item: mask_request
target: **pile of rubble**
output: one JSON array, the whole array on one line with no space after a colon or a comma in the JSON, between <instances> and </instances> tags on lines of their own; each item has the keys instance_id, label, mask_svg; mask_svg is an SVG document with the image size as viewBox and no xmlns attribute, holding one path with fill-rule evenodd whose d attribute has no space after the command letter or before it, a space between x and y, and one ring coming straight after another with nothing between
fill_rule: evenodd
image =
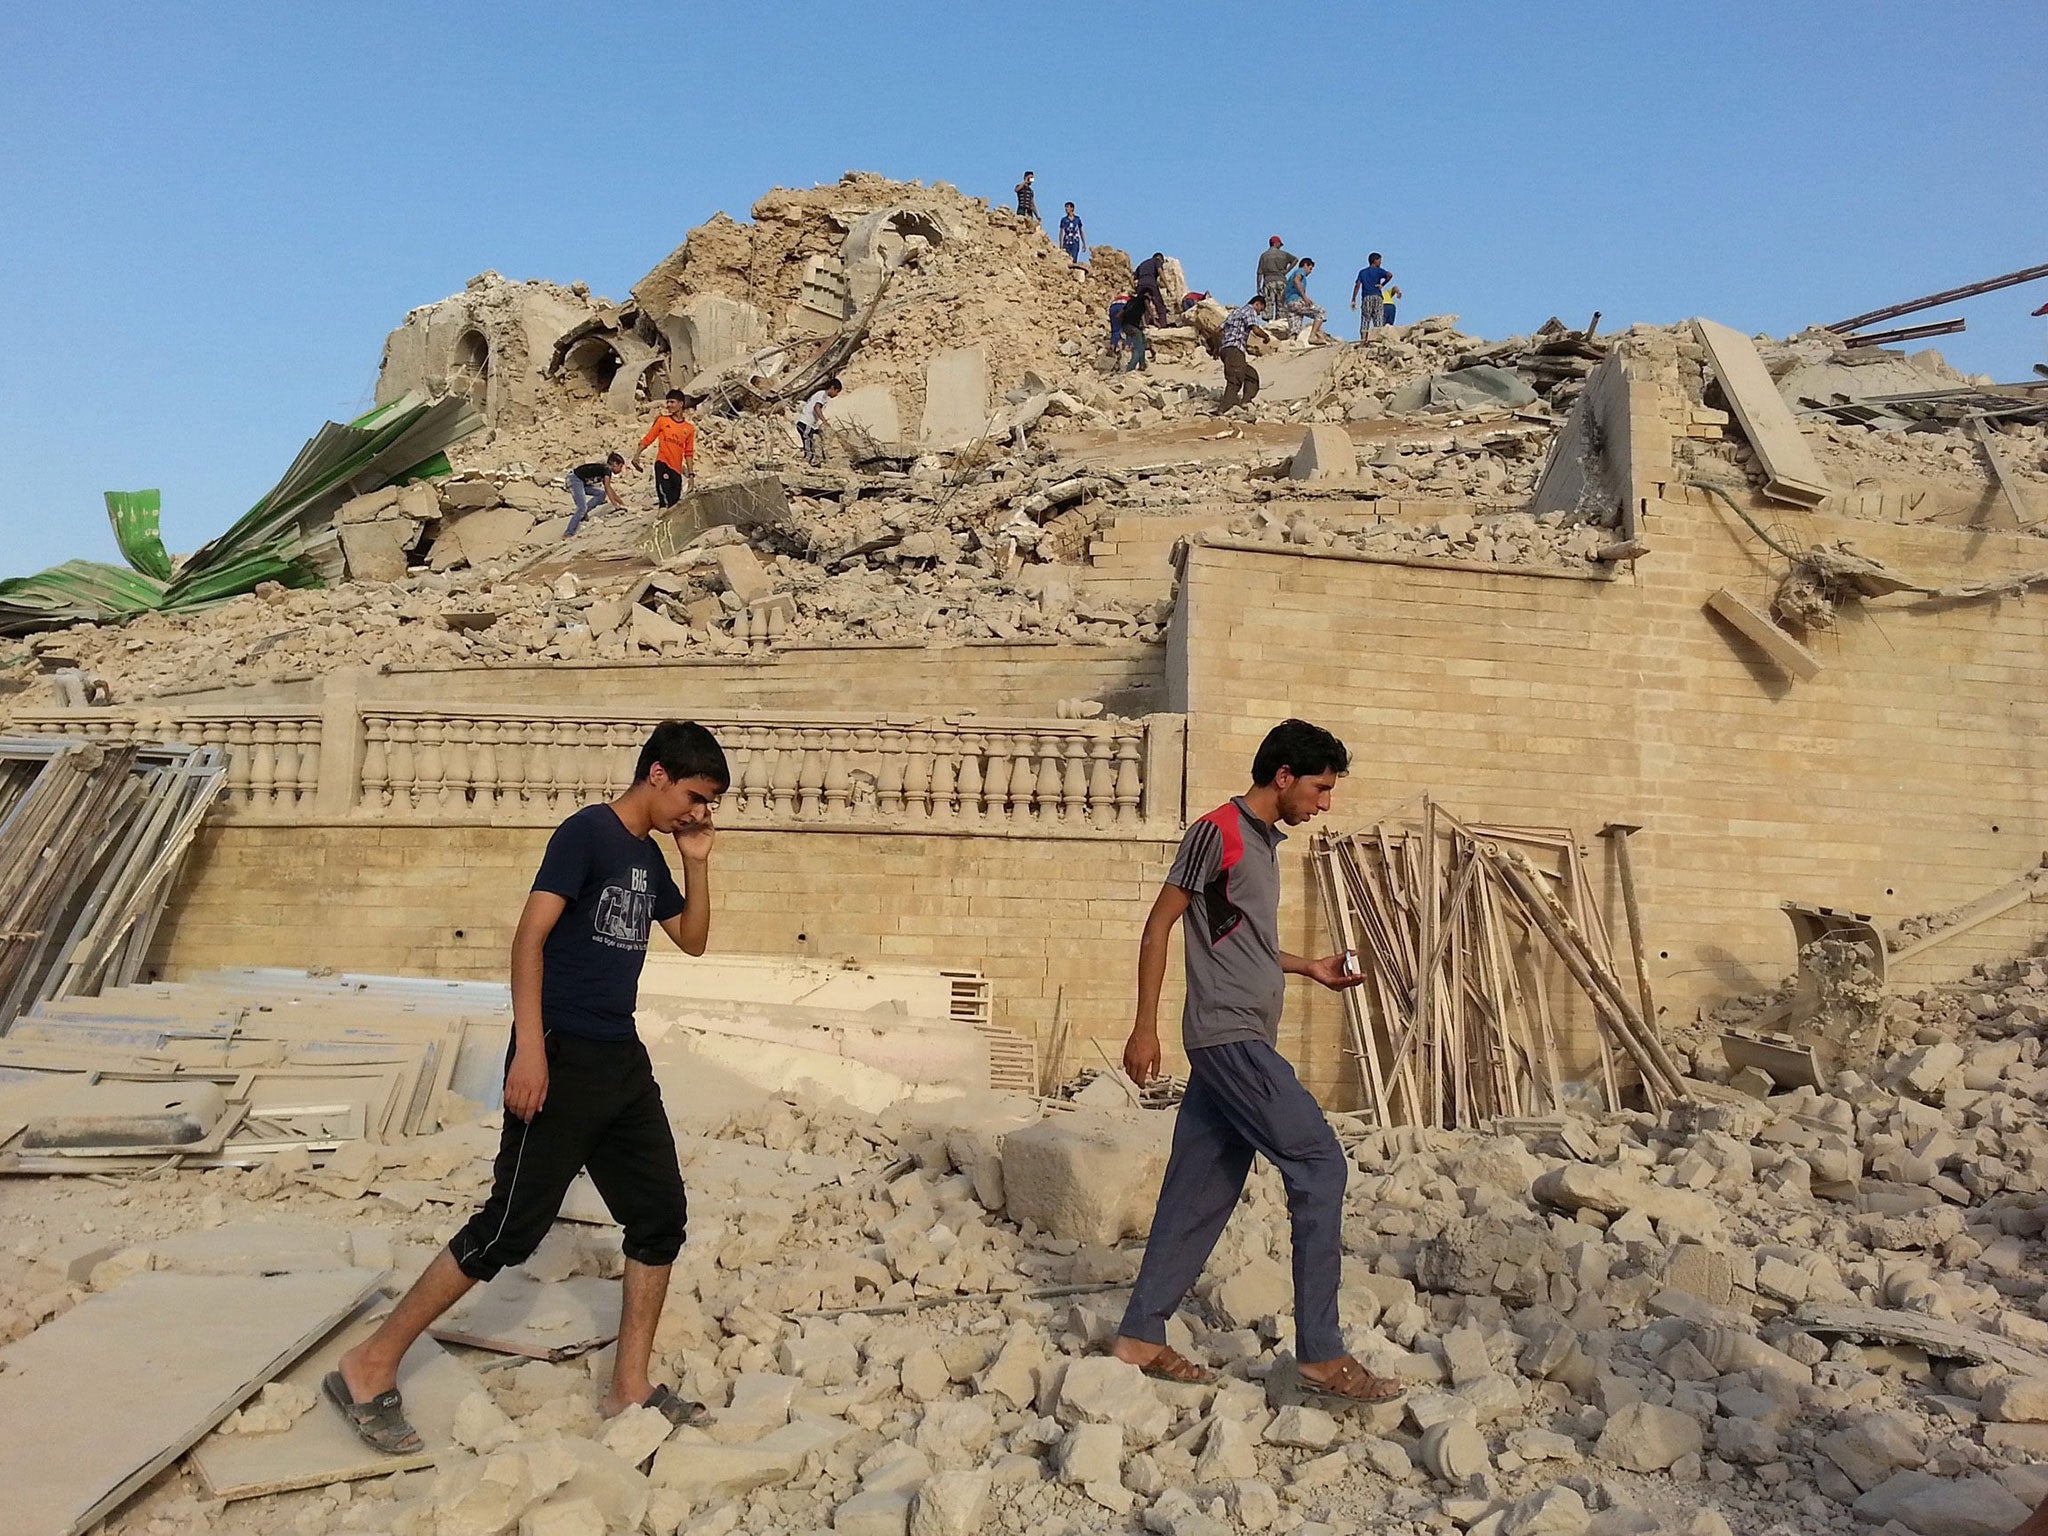
<instances>
[{"instance_id":1,"label":"pile of rubble","mask_svg":"<svg viewBox=\"0 0 2048 1536\"><path fill-rule=\"evenodd\" d=\"M1828 1085L1755 1099L1702 1081L1670 1112L1501 1122L1482 1132L1380 1131L1335 1115L1352 1161L1342 1311L1359 1358L1411 1387L1405 1403L1338 1419L1301 1402L1292 1368L1287 1223L1278 1177L1257 1173L1173 1339L1221 1373L1212 1387L1161 1385L1098 1353L1114 1331L1167 1147L1171 1118L1104 1076L1070 1101L983 1094L859 1115L820 1097L765 1095L707 1118L696 1088L672 1086L694 1217L656 1347L664 1377L719 1408L708 1428L671 1430L657 1415L598 1421L603 1355L468 1370L433 1467L220 1505L197 1480L220 1436L106 1527L111 1532L546 1532L679 1531L1319 1533L1353 1529L1514 1536L1885 1530L1927 1536L2006 1531L2048 1487L2048 1330L2038 1260L2048 1192L2048 962L2032 957L1904 1003L1909 1044ZM446 1238L488 1176L489 1124L454 1123L433 1138L209 1172L16 1186L14 1236L0 1268L0 1333L17 1337L152 1270L219 1272L227 1249L258 1267L373 1262L408 1277ZM586 1223L561 1225L515 1280L554 1297L619 1270L616 1232ZM232 1429L289 1443L328 1411L283 1384Z\"/></svg>"}]
</instances>

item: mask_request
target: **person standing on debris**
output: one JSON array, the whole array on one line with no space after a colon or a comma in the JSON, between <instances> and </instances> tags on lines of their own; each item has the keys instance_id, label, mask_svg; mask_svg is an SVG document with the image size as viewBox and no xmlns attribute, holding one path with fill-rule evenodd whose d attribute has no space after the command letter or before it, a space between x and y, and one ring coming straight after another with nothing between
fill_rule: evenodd
<instances>
[{"instance_id":1,"label":"person standing on debris","mask_svg":"<svg viewBox=\"0 0 2048 1536\"><path fill-rule=\"evenodd\" d=\"M666 393L665 408L639 442L641 451L651 444L656 444L655 487L658 506L667 508L680 502L686 478L694 486L695 427L686 418L686 398L680 390L672 389ZM637 451L632 462L636 471L641 465L641 456Z\"/></svg>"},{"instance_id":2,"label":"person standing on debris","mask_svg":"<svg viewBox=\"0 0 2048 1536\"><path fill-rule=\"evenodd\" d=\"M1360 312L1360 341L1365 340L1369 331L1385 323L1383 310L1384 292L1392 280L1392 274L1381 265L1382 257L1377 251L1369 254L1367 266L1358 272L1349 307Z\"/></svg>"},{"instance_id":3,"label":"person standing on debris","mask_svg":"<svg viewBox=\"0 0 2048 1536\"><path fill-rule=\"evenodd\" d=\"M1148 310L1153 323L1163 326L1170 322L1161 287L1165 260L1163 253L1155 252L1134 269L1133 279L1134 287L1133 300Z\"/></svg>"},{"instance_id":4,"label":"person standing on debris","mask_svg":"<svg viewBox=\"0 0 2048 1536\"><path fill-rule=\"evenodd\" d=\"M1058 243L1073 264L1078 266L1083 264L1086 250L1083 223L1077 214L1075 204L1068 201L1058 227Z\"/></svg>"},{"instance_id":5,"label":"person standing on debris","mask_svg":"<svg viewBox=\"0 0 2048 1536\"><path fill-rule=\"evenodd\" d=\"M564 483L572 496L574 511L564 537L570 537L576 534L590 510L605 501L622 510L626 505L616 489L615 478L627 465L623 454L613 452L602 462L592 462L577 466L568 473Z\"/></svg>"},{"instance_id":6,"label":"person standing on debris","mask_svg":"<svg viewBox=\"0 0 2048 1536\"><path fill-rule=\"evenodd\" d=\"M1227 412L1240 403L1248 405L1257 397L1261 381L1257 371L1250 363L1247 355L1251 331L1256 330L1263 334L1266 303L1263 295L1255 295L1248 303L1230 311L1223 323L1218 343L1218 354L1223 365L1226 385L1218 410L1219 414Z\"/></svg>"},{"instance_id":7,"label":"person standing on debris","mask_svg":"<svg viewBox=\"0 0 2048 1536\"><path fill-rule=\"evenodd\" d=\"M1124 350L1124 311L1130 307L1131 297L1128 293L1121 293L1109 301L1109 355L1114 358Z\"/></svg>"},{"instance_id":8,"label":"person standing on debris","mask_svg":"<svg viewBox=\"0 0 2048 1536\"><path fill-rule=\"evenodd\" d=\"M806 461L815 465L822 461L822 432L829 402L842 392L843 386L839 378L833 377L822 387L807 398L800 409L796 422Z\"/></svg>"},{"instance_id":9,"label":"person standing on debris","mask_svg":"<svg viewBox=\"0 0 2048 1536\"><path fill-rule=\"evenodd\" d=\"M1040 219L1035 201L1034 172L1027 170L1015 188L1016 200L1016 210L1019 215L1030 219L1035 223Z\"/></svg>"},{"instance_id":10,"label":"person standing on debris","mask_svg":"<svg viewBox=\"0 0 2048 1536\"><path fill-rule=\"evenodd\" d=\"M1333 991L1361 984L1338 953L1310 959L1283 952L1278 939L1280 828L1301 825L1325 811L1350 759L1343 742L1316 725L1290 718L1268 732L1252 763L1252 787L1190 826L1144 925L1139 951L1136 1018L1124 1052L1124 1069L1141 1085L1159 1076L1162 1055L1156 1017L1172 929L1181 924L1186 982L1182 1027L1189 1072L1146 1251L1111 1353L1156 1378L1187 1384L1207 1382L1211 1374L1167 1345L1167 1324L1199 1276L1241 1195L1255 1156L1264 1156L1282 1175L1291 1219L1298 1375L1305 1391L1324 1406L1355 1407L1389 1402L1403 1395L1400 1385L1373 1375L1344 1349L1338 1306L1347 1157L1317 1103L1275 1047L1287 975L1302 975Z\"/></svg>"},{"instance_id":11,"label":"person standing on debris","mask_svg":"<svg viewBox=\"0 0 2048 1536\"><path fill-rule=\"evenodd\" d=\"M708 865L715 837L711 811L731 782L727 758L709 731L697 723L669 720L657 726L643 747L632 784L615 800L584 807L555 829L512 939L513 1027L505 1079L503 1128L490 1196L423 1273L371 1337L344 1353L322 1389L366 1445L389 1454L415 1454L423 1443L405 1418L396 1373L410 1345L470 1289L529 1257L553 1225L572 1179L586 1170L624 1234L623 1298L611 1383L600 1410L608 1418L635 1404L654 1408L675 1424L701 1421L706 1409L649 1380L651 1352L673 1264L685 1236L686 1200L673 1135L649 1058L633 1027L638 984L651 926L658 925L685 953L704 953L711 916ZM653 832L671 835L685 872L678 888Z\"/></svg>"},{"instance_id":12,"label":"person standing on debris","mask_svg":"<svg viewBox=\"0 0 2048 1536\"><path fill-rule=\"evenodd\" d=\"M1265 299L1268 316L1276 316L1281 312L1287 275L1295 264L1295 259L1283 246L1280 236L1269 237L1269 246L1257 261L1257 290Z\"/></svg>"},{"instance_id":13,"label":"person standing on debris","mask_svg":"<svg viewBox=\"0 0 2048 1536\"><path fill-rule=\"evenodd\" d=\"M1308 341L1318 345L1331 344L1333 340L1325 330L1326 311L1308 297L1307 280L1316 267L1313 258L1303 257L1286 279L1283 289L1287 314L1295 319L1309 321Z\"/></svg>"}]
</instances>

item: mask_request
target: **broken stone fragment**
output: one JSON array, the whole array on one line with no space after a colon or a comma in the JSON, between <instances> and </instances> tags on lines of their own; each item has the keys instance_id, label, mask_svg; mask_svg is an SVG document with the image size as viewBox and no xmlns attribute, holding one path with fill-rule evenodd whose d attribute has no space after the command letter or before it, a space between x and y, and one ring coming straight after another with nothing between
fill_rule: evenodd
<instances>
[{"instance_id":1,"label":"broken stone fragment","mask_svg":"<svg viewBox=\"0 0 2048 1536\"><path fill-rule=\"evenodd\" d=\"M1638 1401L1625 1406L1611 1416L1598 1441L1595 1452L1603 1459L1636 1472L1660 1472L1668 1469L1683 1456L1700 1454L1704 1443L1701 1425L1691 1416L1675 1409Z\"/></svg>"}]
</instances>

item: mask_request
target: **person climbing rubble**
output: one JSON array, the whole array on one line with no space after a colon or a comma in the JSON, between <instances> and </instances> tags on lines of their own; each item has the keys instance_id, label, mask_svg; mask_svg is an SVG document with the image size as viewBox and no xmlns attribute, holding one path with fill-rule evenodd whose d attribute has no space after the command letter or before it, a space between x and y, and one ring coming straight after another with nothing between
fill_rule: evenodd
<instances>
[{"instance_id":1,"label":"person climbing rubble","mask_svg":"<svg viewBox=\"0 0 2048 1536\"><path fill-rule=\"evenodd\" d=\"M816 465L822 461L822 433L830 401L837 398L843 391L842 381L836 376L804 401L798 413L796 424L806 462Z\"/></svg>"},{"instance_id":2,"label":"person climbing rubble","mask_svg":"<svg viewBox=\"0 0 2048 1536\"><path fill-rule=\"evenodd\" d=\"M1372 252L1368 258L1368 264L1356 275L1349 308L1360 313L1360 340L1364 341L1371 330L1385 324L1384 311L1385 291L1392 280L1392 274L1381 265L1382 253Z\"/></svg>"},{"instance_id":3,"label":"person climbing rubble","mask_svg":"<svg viewBox=\"0 0 2048 1536\"><path fill-rule=\"evenodd\" d=\"M1027 218L1036 223L1039 217L1035 199L1035 172L1027 170L1015 188L1016 202L1016 210L1019 216Z\"/></svg>"},{"instance_id":4,"label":"person climbing rubble","mask_svg":"<svg viewBox=\"0 0 2048 1536\"><path fill-rule=\"evenodd\" d=\"M1163 326L1169 323L1168 311L1163 298L1162 283L1165 259L1163 253L1155 252L1133 270L1133 299L1146 309L1153 323Z\"/></svg>"},{"instance_id":5,"label":"person climbing rubble","mask_svg":"<svg viewBox=\"0 0 2048 1536\"><path fill-rule=\"evenodd\" d=\"M1334 340L1325 331L1326 311L1309 298L1306 282L1316 267L1313 258L1303 257L1285 279L1283 289L1286 312L1292 320L1309 322L1305 340L1311 345L1330 345Z\"/></svg>"},{"instance_id":6,"label":"person climbing rubble","mask_svg":"<svg viewBox=\"0 0 2048 1536\"><path fill-rule=\"evenodd\" d=\"M656 445L655 484L657 505L666 509L680 502L686 479L694 488L696 431L686 414L686 398L680 390L670 389L665 396L665 408L639 442L641 451L651 444ZM640 455L637 451L632 462L636 471L640 466Z\"/></svg>"},{"instance_id":7,"label":"person climbing rubble","mask_svg":"<svg viewBox=\"0 0 2048 1536\"><path fill-rule=\"evenodd\" d=\"M1269 238L1268 248L1258 259L1256 266L1256 288L1265 299L1267 315L1276 317L1281 312L1287 276L1296 264L1296 258L1284 248L1281 237L1274 235Z\"/></svg>"},{"instance_id":8,"label":"person climbing rubble","mask_svg":"<svg viewBox=\"0 0 2048 1536\"><path fill-rule=\"evenodd\" d=\"M1323 1406L1354 1408L1394 1401L1405 1389L1368 1371L1345 1349L1338 1309L1347 1158L1319 1105L1275 1047L1287 975L1301 975L1337 992L1363 983L1340 953L1309 959L1281 951L1278 936L1280 828L1303 825L1328 809L1339 778L1349 770L1349 752L1334 734L1292 718L1268 732L1252 763L1252 787L1191 825L1145 922L1139 948L1137 1016L1124 1051L1124 1069L1141 1086L1159 1076L1162 1055L1156 1017L1172 928L1182 925L1186 988L1181 1030L1190 1068L1145 1254L1111 1353L1150 1376L1183 1384L1206 1383L1212 1374L1167 1344L1167 1325L1205 1266L1238 1202L1256 1156L1265 1156L1283 1175L1293 1236L1297 1371L1305 1391Z\"/></svg>"},{"instance_id":9,"label":"person climbing rubble","mask_svg":"<svg viewBox=\"0 0 2048 1536\"><path fill-rule=\"evenodd\" d=\"M625 456L614 451L602 460L575 466L565 478L565 487L571 494L574 510L564 537L574 537L592 508L607 502L615 508L625 511L626 505L616 488L616 477L626 466Z\"/></svg>"},{"instance_id":10,"label":"person climbing rubble","mask_svg":"<svg viewBox=\"0 0 2048 1536\"><path fill-rule=\"evenodd\" d=\"M501 1137L490 1194L370 1337L343 1354L322 1390L365 1444L389 1455L416 1455L423 1443L405 1416L396 1373L411 1344L467 1292L529 1257L551 1229L572 1181L585 1169L624 1233L623 1297L611 1385L600 1412L610 1418L635 1405L653 1408L675 1425L703 1421L707 1409L648 1379L654 1339L686 1224L686 1200L674 1138L646 1049L634 1031L637 990L651 927L658 925L686 954L704 954L711 917L708 865L715 838L711 811L732 780L724 752L708 730L693 722L668 720L656 727L641 750L633 782L616 800L584 807L561 824L551 838L514 933L511 962L513 1021L505 1078ZM651 834L670 835L685 869L680 890Z\"/></svg>"},{"instance_id":11,"label":"person climbing rubble","mask_svg":"<svg viewBox=\"0 0 2048 1536\"><path fill-rule=\"evenodd\" d=\"M1147 321L1147 304L1138 298L1133 298L1125 306L1121 314L1121 329L1124 342L1128 345L1130 356L1125 372L1147 371L1147 339L1145 329Z\"/></svg>"},{"instance_id":12,"label":"person climbing rubble","mask_svg":"<svg viewBox=\"0 0 2048 1536\"><path fill-rule=\"evenodd\" d=\"M1253 330L1265 335L1266 300L1263 295L1255 295L1248 303L1230 311L1223 322L1218 342L1218 355L1223 365L1226 386L1218 407L1218 414L1226 413L1240 403L1248 405L1257 397L1261 382L1258 372L1249 362L1247 354Z\"/></svg>"}]
</instances>

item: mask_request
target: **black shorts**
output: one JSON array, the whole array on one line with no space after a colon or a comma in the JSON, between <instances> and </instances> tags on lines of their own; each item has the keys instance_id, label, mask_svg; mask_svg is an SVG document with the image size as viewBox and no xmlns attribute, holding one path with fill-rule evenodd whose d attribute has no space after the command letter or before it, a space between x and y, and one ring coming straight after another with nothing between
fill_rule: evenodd
<instances>
[{"instance_id":1,"label":"black shorts","mask_svg":"<svg viewBox=\"0 0 2048 1536\"><path fill-rule=\"evenodd\" d=\"M683 487L683 475L676 469L658 461L653 468L657 502L660 507L674 506L680 501Z\"/></svg>"},{"instance_id":2,"label":"black shorts","mask_svg":"<svg viewBox=\"0 0 2048 1536\"><path fill-rule=\"evenodd\" d=\"M543 1109L528 1123L506 1112L490 1197L448 1245L463 1273L481 1283L531 1255L556 1219L571 1181L585 1168L624 1233L624 1257L653 1267L673 1263L685 1237L687 1206L673 1135L645 1047L639 1040L600 1041L550 1032L545 1035L549 1080Z\"/></svg>"}]
</instances>

